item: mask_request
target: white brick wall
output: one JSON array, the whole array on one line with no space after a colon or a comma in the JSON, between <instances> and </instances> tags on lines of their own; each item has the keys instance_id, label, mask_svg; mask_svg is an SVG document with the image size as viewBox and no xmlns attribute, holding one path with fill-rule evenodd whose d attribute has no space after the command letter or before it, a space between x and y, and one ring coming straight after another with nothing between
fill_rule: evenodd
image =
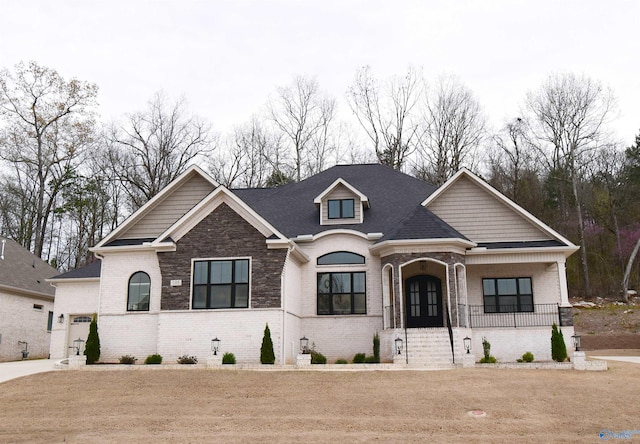
<instances>
[{"instance_id":1,"label":"white brick wall","mask_svg":"<svg viewBox=\"0 0 640 444\"><path fill-rule=\"evenodd\" d=\"M556 264L529 263L529 264L473 265L467 265L467 287L469 304L474 305L482 305L483 301L482 278L488 278L515 277L531 277L534 297L534 304L560 303L560 290L559 285L558 272Z\"/></svg>"},{"instance_id":2,"label":"white brick wall","mask_svg":"<svg viewBox=\"0 0 640 444\"><path fill-rule=\"evenodd\" d=\"M67 356L69 324L71 315L77 315L82 314L91 315L98 312L98 302L100 283L98 279L90 281L79 281L75 280L69 281L61 281L56 284L56 288L54 310L54 317L51 335L50 352L52 359L60 359ZM64 323L58 323L58 315L64 314Z\"/></svg>"},{"instance_id":3,"label":"white brick wall","mask_svg":"<svg viewBox=\"0 0 640 444\"><path fill-rule=\"evenodd\" d=\"M162 281L156 252L131 252L115 254L106 254L102 261L102 280L100 294L100 315L107 314L121 314L127 312L127 300L129 279L135 272L142 271L147 273L151 280L151 286L150 309L148 313L158 313L160 309L160 301ZM189 285L189 282L183 282L183 285Z\"/></svg>"},{"instance_id":4,"label":"white brick wall","mask_svg":"<svg viewBox=\"0 0 640 444\"><path fill-rule=\"evenodd\" d=\"M29 358L48 358L49 350L50 335L47 331L48 312L53 310L53 301L0 292L0 333L1 337L0 344L0 362L7 361L13 361L22 359L22 352L24 345L18 344L18 340L28 342ZM41 305L43 309L37 310L33 308L34 304Z\"/></svg>"},{"instance_id":5,"label":"white brick wall","mask_svg":"<svg viewBox=\"0 0 640 444\"><path fill-rule=\"evenodd\" d=\"M380 332L383 328L381 316L357 316L320 316L302 319L301 333L309 339L309 345L315 344L315 349L327 357L329 364L340 358L350 361L356 353L373 354L373 337L376 332Z\"/></svg>"}]
</instances>

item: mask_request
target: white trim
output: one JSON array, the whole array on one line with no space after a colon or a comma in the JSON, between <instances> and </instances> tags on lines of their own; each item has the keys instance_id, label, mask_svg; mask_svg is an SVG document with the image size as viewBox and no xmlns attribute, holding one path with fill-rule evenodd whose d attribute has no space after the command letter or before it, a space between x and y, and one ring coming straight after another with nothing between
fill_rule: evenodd
<instances>
[{"instance_id":1,"label":"white trim","mask_svg":"<svg viewBox=\"0 0 640 444\"><path fill-rule=\"evenodd\" d=\"M450 245L454 249L459 249L462 255L469 248L477 246L473 242L457 238L443 238L439 239L411 239L389 240L372 245L369 249L371 253L379 253L387 249L414 247L422 248L435 245L440 246Z\"/></svg>"},{"instance_id":2,"label":"white trim","mask_svg":"<svg viewBox=\"0 0 640 444\"><path fill-rule=\"evenodd\" d=\"M570 247L566 246L544 247L509 248L503 248L489 249L485 247L478 248L474 248L467 250L466 255L470 256L485 255L510 254L521 254L550 253L563 253L567 257L568 257L577 251L579 247L574 245Z\"/></svg>"},{"instance_id":3,"label":"white trim","mask_svg":"<svg viewBox=\"0 0 640 444\"><path fill-rule=\"evenodd\" d=\"M353 235L362 238L366 240L370 240L367 234L361 232L356 230L348 229L342 229L339 228L335 229L331 229L320 232L314 235L300 235L292 239L298 243L305 242L312 242L324 237L331 235L341 235L339 234Z\"/></svg>"},{"instance_id":4,"label":"white trim","mask_svg":"<svg viewBox=\"0 0 640 444\"><path fill-rule=\"evenodd\" d=\"M136 252L148 251L159 252L171 252L176 250L176 245L172 242L146 242L136 245L110 246L101 246L103 247L96 246L89 249L92 252L98 256L111 253Z\"/></svg>"},{"instance_id":5,"label":"white trim","mask_svg":"<svg viewBox=\"0 0 640 444\"><path fill-rule=\"evenodd\" d=\"M366 203L366 207L370 208L369 202L367 196L362 193L355 188L342 178L338 178L328 187L315 198L314 199L314 204L322 204L322 199L331 192L339 185L343 185L353 193L360 199L361 203Z\"/></svg>"},{"instance_id":6,"label":"white trim","mask_svg":"<svg viewBox=\"0 0 640 444\"><path fill-rule=\"evenodd\" d=\"M154 241L151 244L155 246L160 245L162 240L168 237L172 238L174 242L178 241L199 223L216 209L220 204L225 203L258 231L266 237L276 235L279 239L284 240L287 238L239 198L222 185L217 188L165 231Z\"/></svg>"},{"instance_id":7,"label":"white trim","mask_svg":"<svg viewBox=\"0 0 640 444\"><path fill-rule=\"evenodd\" d=\"M62 279L53 278L45 279L45 281L50 283L52 287L57 288L55 284L64 283L72 283L95 282L100 282L100 276L97 277L74 278L60 278Z\"/></svg>"},{"instance_id":8,"label":"white trim","mask_svg":"<svg viewBox=\"0 0 640 444\"><path fill-rule=\"evenodd\" d=\"M570 247L577 247L570 241L526 210L511 200L473 173L465 168L462 168L433 193L424 200L421 205L427 207L453 185L462 176L467 177L501 202L527 220L542 231L546 233Z\"/></svg>"},{"instance_id":9,"label":"white trim","mask_svg":"<svg viewBox=\"0 0 640 444\"><path fill-rule=\"evenodd\" d=\"M91 251L94 251L94 249L103 247L128 229L143 216L153 209L156 205L162 201L172 192L194 175L198 174L210 183L216 188L220 185L217 182L196 165L193 165L185 171L164 188L155 196L146 203L115 228L115 229L99 242Z\"/></svg>"}]
</instances>

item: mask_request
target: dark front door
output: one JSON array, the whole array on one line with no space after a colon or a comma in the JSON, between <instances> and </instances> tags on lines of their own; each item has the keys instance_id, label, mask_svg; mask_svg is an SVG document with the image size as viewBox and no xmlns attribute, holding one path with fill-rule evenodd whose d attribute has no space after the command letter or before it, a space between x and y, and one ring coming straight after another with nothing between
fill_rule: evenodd
<instances>
[{"instance_id":1,"label":"dark front door","mask_svg":"<svg viewBox=\"0 0 640 444\"><path fill-rule=\"evenodd\" d=\"M432 276L421 275L410 278L406 280L406 319L408 328L435 327L444 327L443 319L441 283L440 279Z\"/></svg>"}]
</instances>

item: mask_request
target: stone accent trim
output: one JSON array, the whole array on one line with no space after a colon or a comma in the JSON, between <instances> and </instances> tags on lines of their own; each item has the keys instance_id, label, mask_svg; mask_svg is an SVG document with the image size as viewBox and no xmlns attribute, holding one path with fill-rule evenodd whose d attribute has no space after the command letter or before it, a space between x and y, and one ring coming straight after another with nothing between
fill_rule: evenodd
<instances>
[{"instance_id":1,"label":"stone accent trim","mask_svg":"<svg viewBox=\"0 0 640 444\"><path fill-rule=\"evenodd\" d=\"M190 309L191 285L191 262L193 258L251 257L251 277L250 308L281 308L281 280L287 249L268 249L263 235L226 204L223 203L178 241L176 251L172 252L159 252L158 257L162 278L161 310L186 310ZM182 280L182 286L170 286L172 280Z\"/></svg>"}]
</instances>

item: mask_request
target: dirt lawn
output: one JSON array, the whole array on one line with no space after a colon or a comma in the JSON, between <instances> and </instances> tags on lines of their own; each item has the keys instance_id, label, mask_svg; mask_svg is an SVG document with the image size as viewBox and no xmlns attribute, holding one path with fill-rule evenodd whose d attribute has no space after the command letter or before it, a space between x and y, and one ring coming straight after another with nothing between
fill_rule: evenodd
<instances>
[{"instance_id":1,"label":"dirt lawn","mask_svg":"<svg viewBox=\"0 0 640 444\"><path fill-rule=\"evenodd\" d=\"M639 429L640 365L610 362L608 372L581 372L569 370L465 369L442 371L375 371L363 372L186 370L126 371L61 371L34 375L0 384L0 442L367 442L599 442L599 432L604 429L616 432ZM472 410L484 410L486 417L471 417L466 413Z\"/></svg>"}]
</instances>

